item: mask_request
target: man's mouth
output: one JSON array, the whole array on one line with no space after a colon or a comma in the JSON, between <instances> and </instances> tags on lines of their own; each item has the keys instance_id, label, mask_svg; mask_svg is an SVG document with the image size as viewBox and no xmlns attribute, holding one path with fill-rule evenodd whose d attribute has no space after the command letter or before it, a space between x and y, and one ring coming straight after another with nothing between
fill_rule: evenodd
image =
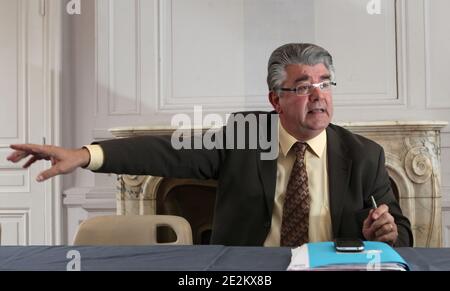
<instances>
[{"instance_id":1,"label":"man's mouth","mask_svg":"<svg viewBox=\"0 0 450 291\"><path fill-rule=\"evenodd\" d=\"M321 108L316 108L318 109L313 109L307 112L310 113L325 113L326 111L325 109Z\"/></svg>"}]
</instances>

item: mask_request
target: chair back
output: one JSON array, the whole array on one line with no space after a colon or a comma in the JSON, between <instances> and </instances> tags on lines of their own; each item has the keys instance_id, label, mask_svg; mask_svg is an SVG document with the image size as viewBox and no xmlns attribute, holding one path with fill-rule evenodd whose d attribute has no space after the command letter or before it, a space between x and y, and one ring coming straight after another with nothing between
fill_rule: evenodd
<instances>
[{"instance_id":1,"label":"chair back","mask_svg":"<svg viewBox=\"0 0 450 291\"><path fill-rule=\"evenodd\" d=\"M192 245L192 233L190 225L187 220L180 216L164 215L142 215L134 216L111 215L107 216L100 216L89 219L80 224L73 243L75 245L113 245L117 246L122 245L160 245L164 244L187 245ZM177 237L177 241L168 243L157 243L157 228L163 226L172 228Z\"/></svg>"}]
</instances>

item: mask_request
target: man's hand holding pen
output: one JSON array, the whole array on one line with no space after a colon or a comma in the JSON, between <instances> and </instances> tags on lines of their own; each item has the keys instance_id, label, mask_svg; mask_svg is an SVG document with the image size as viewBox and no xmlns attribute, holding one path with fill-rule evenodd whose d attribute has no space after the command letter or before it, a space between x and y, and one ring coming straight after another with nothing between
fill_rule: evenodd
<instances>
[{"instance_id":1,"label":"man's hand holding pen","mask_svg":"<svg viewBox=\"0 0 450 291\"><path fill-rule=\"evenodd\" d=\"M388 206L384 204L379 206L378 207L376 203L372 195L371 197L372 203L372 208L369 213L368 217L364 220L362 232L366 240L373 241L378 241L385 242L392 245L396 242L398 235L397 226L393 217L389 212Z\"/></svg>"}]
</instances>

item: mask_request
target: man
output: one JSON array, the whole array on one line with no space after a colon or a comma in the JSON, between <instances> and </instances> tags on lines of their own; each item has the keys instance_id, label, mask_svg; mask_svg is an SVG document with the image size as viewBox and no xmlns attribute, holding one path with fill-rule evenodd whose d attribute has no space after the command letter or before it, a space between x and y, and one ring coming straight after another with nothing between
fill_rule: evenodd
<instances>
[{"instance_id":1,"label":"man","mask_svg":"<svg viewBox=\"0 0 450 291\"><path fill-rule=\"evenodd\" d=\"M261 149L218 149L176 150L172 147L170 137L155 137L145 136L100 142L74 151L52 146L26 145L11 145L15 151L7 159L15 163L30 155L30 159L23 167L28 167L36 161L42 159L52 159L52 167L39 175L37 180L42 181L59 174L69 173L78 167L85 167L97 172L136 174L183 178L218 179L218 185L211 243L229 245L297 246L307 242L332 240L339 237L358 237L365 240L383 241L396 246L412 246L413 240L408 219L403 216L398 203L394 197L386 170L383 149L375 143L330 123L333 115L332 90L334 84L334 69L331 55L324 48L311 44L287 44L275 50L270 58L268 70L269 99L275 113L250 112L245 114L264 115L271 119L274 115L279 116L279 158L272 160L264 160L260 158ZM380 206L372 210L371 196ZM269 136L274 134L267 128Z\"/></svg>"}]
</instances>

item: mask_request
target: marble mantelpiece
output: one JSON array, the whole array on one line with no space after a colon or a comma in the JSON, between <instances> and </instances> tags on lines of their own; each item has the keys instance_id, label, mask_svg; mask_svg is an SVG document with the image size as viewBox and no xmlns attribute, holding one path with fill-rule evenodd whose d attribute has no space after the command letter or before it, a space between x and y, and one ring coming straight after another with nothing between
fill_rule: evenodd
<instances>
[{"instance_id":1,"label":"marble mantelpiece","mask_svg":"<svg viewBox=\"0 0 450 291\"><path fill-rule=\"evenodd\" d=\"M435 121L384 121L382 122L354 122L336 123L351 131L371 139L383 146L386 154L386 166L396 195L404 213L410 219L415 240L415 247L441 247L441 232L442 217L441 210L440 171L440 130L447 125L447 122ZM215 181L205 181L165 178L149 176L135 176L119 175L118 180L117 213L122 215L133 214L156 214L158 193L167 193L179 185L186 185L215 188ZM170 135L176 128L158 126L160 127L126 127L111 129L111 133L118 138L128 137L140 135Z\"/></svg>"}]
</instances>

